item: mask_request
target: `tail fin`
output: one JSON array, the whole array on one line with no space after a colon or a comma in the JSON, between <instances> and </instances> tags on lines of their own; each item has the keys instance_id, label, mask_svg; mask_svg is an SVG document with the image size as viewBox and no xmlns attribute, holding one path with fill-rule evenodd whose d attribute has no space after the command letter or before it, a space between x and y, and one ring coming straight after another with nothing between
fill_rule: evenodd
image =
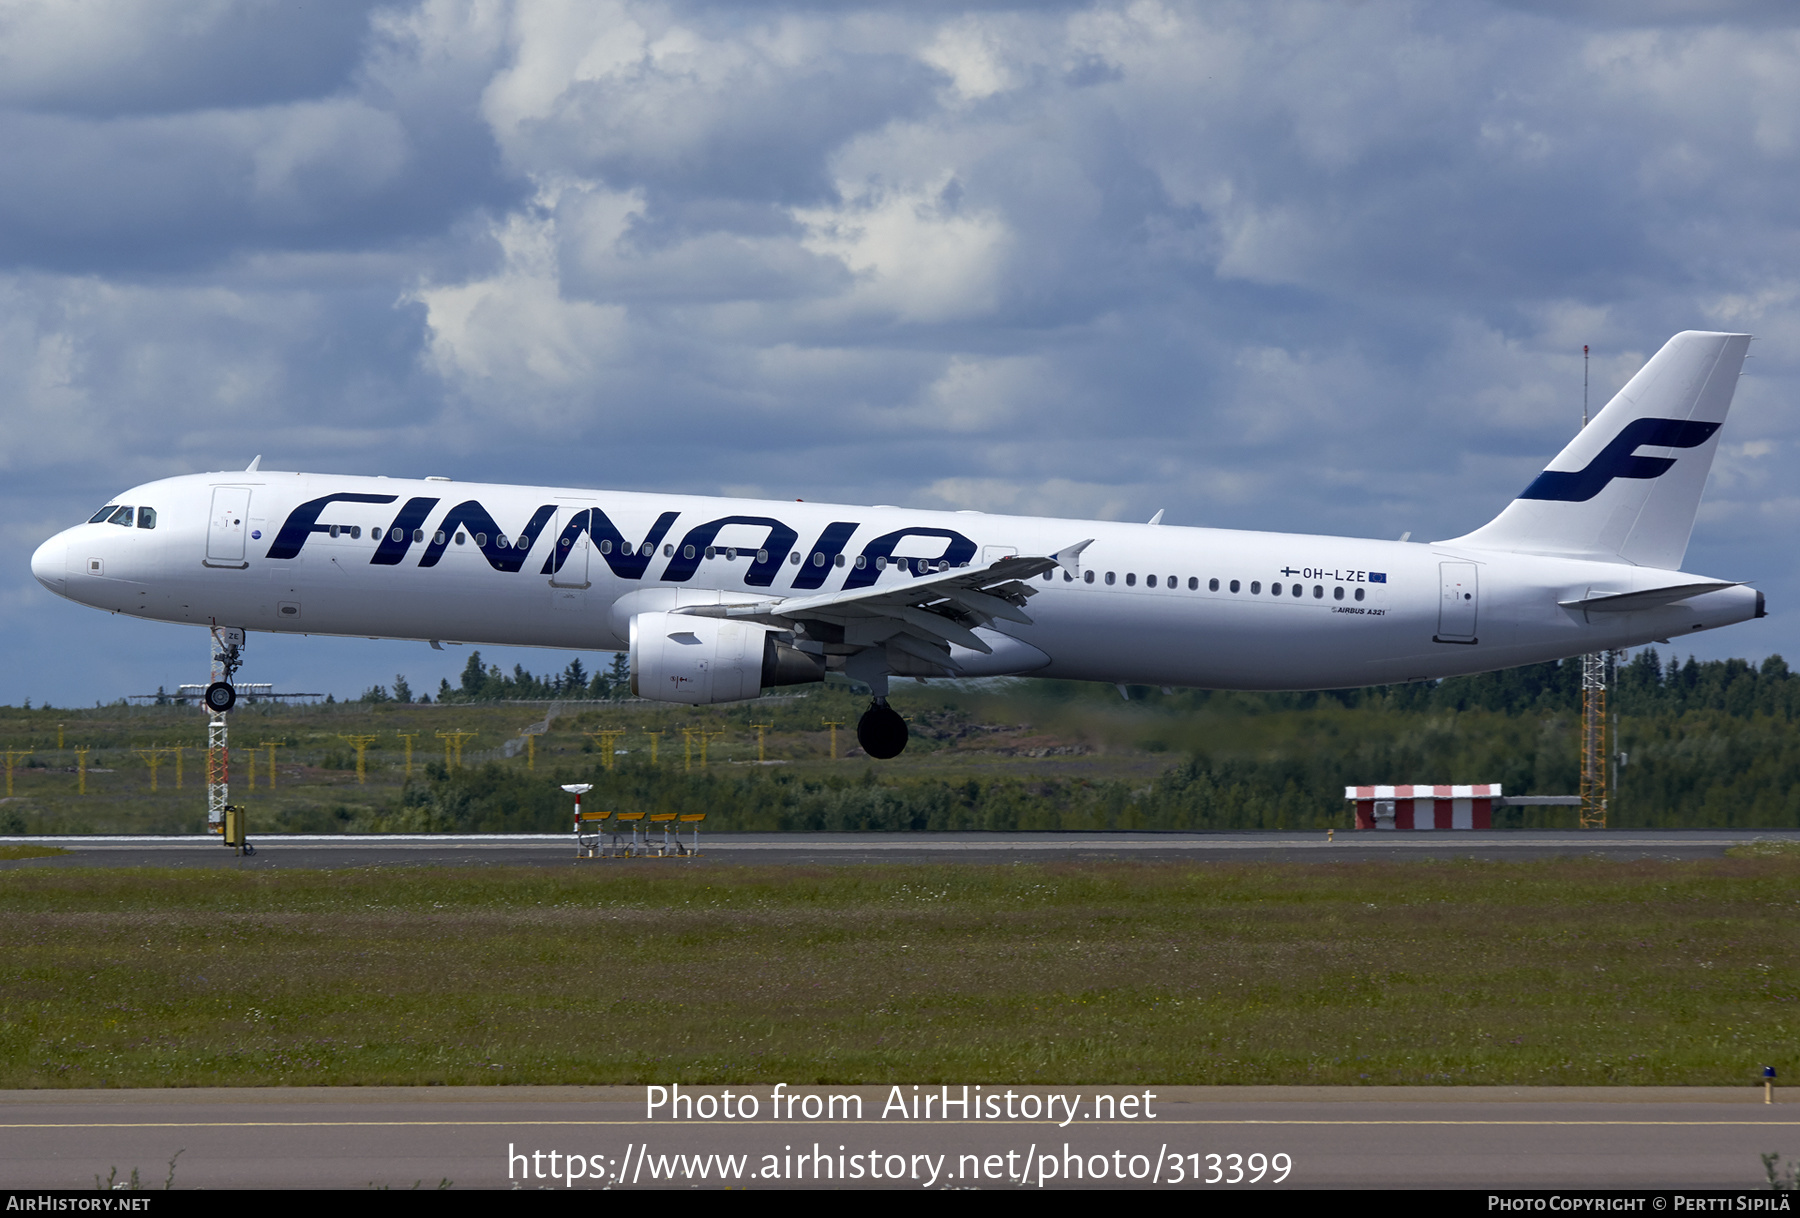
<instances>
[{"instance_id":1,"label":"tail fin","mask_svg":"<svg viewBox=\"0 0 1800 1218\"><path fill-rule=\"evenodd\" d=\"M1450 543L1475 548L1584 558L1669 569L1679 569L1750 338L1746 335L1690 331L1675 335L1497 518L1479 529Z\"/></svg>"}]
</instances>

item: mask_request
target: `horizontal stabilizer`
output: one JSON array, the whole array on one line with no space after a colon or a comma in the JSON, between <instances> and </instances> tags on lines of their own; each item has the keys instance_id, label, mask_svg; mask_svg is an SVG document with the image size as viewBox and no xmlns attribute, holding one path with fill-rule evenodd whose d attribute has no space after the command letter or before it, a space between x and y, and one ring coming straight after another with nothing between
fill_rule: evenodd
<instances>
[{"instance_id":1,"label":"horizontal stabilizer","mask_svg":"<svg viewBox=\"0 0 1800 1218\"><path fill-rule=\"evenodd\" d=\"M1619 594L1603 594L1582 599L1558 602L1561 607L1589 612L1630 612L1660 607L1703 594L1741 585L1735 582L1719 581L1707 581Z\"/></svg>"}]
</instances>

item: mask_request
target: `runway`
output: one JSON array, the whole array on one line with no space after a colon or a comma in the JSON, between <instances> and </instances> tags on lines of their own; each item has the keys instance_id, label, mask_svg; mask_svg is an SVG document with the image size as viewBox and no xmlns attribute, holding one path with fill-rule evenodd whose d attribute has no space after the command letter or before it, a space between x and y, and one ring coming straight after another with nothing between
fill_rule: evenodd
<instances>
[{"instance_id":1,"label":"runway","mask_svg":"<svg viewBox=\"0 0 1800 1218\"><path fill-rule=\"evenodd\" d=\"M701 833L698 856L576 861L570 834L385 835L251 835L256 855L240 857L210 836L43 836L0 838L0 844L60 846L71 853L51 858L0 862L0 868L73 866L234 867L238 868L527 865L644 866L728 864L1007 863L1064 861L1315 862L1471 858L1518 860L1558 857L1600 857L1617 860L1718 858L1729 848L1758 840L1800 842L1798 830L1647 830L1523 831L1355 832L1290 832L752 833Z\"/></svg>"},{"instance_id":2,"label":"runway","mask_svg":"<svg viewBox=\"0 0 1800 1218\"><path fill-rule=\"evenodd\" d=\"M1765 1188L1761 1154L1800 1152L1800 1103L1764 1104L1757 1088L1003 1088L880 1086L783 1088L791 1117L766 1083L731 1092L757 1102L749 1120L649 1118L642 1087L353 1088L0 1093L0 1188L75 1188L136 1170L147 1187L161 1187L173 1157L176 1188L804 1187L1021 1187L1739 1189ZM893 1106L966 1094L978 1102L917 1120ZM1014 1118L962 1119L990 1097L999 1111L1003 1091ZM839 1120L804 1119L808 1095L815 1111L838 1096ZM1023 1118L1029 1099L1055 1110L1056 1120ZM683 1091L722 1104L723 1087ZM844 1119L853 1096L861 1099L861 1119Z\"/></svg>"}]
</instances>

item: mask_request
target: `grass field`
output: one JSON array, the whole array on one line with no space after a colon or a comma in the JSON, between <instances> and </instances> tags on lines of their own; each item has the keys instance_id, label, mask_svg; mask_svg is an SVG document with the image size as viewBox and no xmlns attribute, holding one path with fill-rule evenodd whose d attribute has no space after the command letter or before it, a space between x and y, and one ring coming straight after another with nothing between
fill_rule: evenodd
<instances>
[{"instance_id":1,"label":"grass field","mask_svg":"<svg viewBox=\"0 0 1800 1218\"><path fill-rule=\"evenodd\" d=\"M1568 795L1579 789L1577 665L1541 665L1449 681L1314 695L1166 691L1059 681L1004 681L896 686L893 705L909 720L912 742L900 758L876 763L856 749L853 728L868 699L835 682L743 703L698 708L626 699L535 701L448 700L422 703L370 700L309 705L243 704L231 714L230 801L247 808L252 833L561 830L569 809L558 784L588 781L603 808L708 813L708 828L765 830L1318 829L1348 826L1346 784L1500 782L1511 795ZM1623 669L1615 701L1620 755L1607 816L1612 827L1800 827L1800 679L1778 659L1661 665L1647 651ZM0 708L0 744L7 766L0 835L128 832L201 833L204 821L205 716L195 707L117 704L84 709ZM1574 828L1575 808L1539 805L1496 809L1495 828Z\"/></svg>"},{"instance_id":2,"label":"grass field","mask_svg":"<svg viewBox=\"0 0 1800 1218\"><path fill-rule=\"evenodd\" d=\"M1789 1072L1800 1019L1800 858L1781 853L1695 863L1568 861L1305 865L1122 865L750 868L672 862L533 869L335 871L85 870L17 863L0 872L0 1087L495 1083L1006 1081L1010 1083L1741 1084L1750 1088L1765 1063Z\"/></svg>"},{"instance_id":3,"label":"grass field","mask_svg":"<svg viewBox=\"0 0 1800 1218\"><path fill-rule=\"evenodd\" d=\"M492 771L522 785L591 779L612 746L619 769L653 774L674 789L706 778L792 776L803 782L857 782L872 763L855 748L854 725L868 698L834 686L747 704L698 708L638 701L558 704L548 730L527 740L523 732L553 712L551 703L241 705L232 715L231 796L247 807L257 833L416 830L399 812L406 789L427 784L429 773ZM205 825L205 716L194 707L118 705L81 710L0 709L0 741L15 757L9 788L0 800L0 833L200 833ZM1052 731L1026 725L1015 707L991 705L988 698L908 689L895 702L912 720L912 741L903 757L879 766L884 782L991 780L1147 786L1173 760L1158 740L1139 748L1142 706L1102 707L1079 725L1058 723ZM447 767L446 731L465 734L459 765ZM562 797L544 824L507 824L506 828L564 828ZM353 740L365 742L360 775Z\"/></svg>"}]
</instances>

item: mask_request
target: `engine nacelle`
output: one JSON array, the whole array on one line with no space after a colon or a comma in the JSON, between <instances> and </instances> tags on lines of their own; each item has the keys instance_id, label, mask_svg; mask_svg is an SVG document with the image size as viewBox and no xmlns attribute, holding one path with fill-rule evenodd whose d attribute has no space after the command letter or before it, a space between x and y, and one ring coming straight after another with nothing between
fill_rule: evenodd
<instances>
[{"instance_id":1,"label":"engine nacelle","mask_svg":"<svg viewBox=\"0 0 1800 1218\"><path fill-rule=\"evenodd\" d=\"M825 675L824 657L802 652L780 639L776 630L762 624L665 612L635 614L630 621L629 653L632 691L636 696L697 706L757 698L763 688L821 681Z\"/></svg>"}]
</instances>

